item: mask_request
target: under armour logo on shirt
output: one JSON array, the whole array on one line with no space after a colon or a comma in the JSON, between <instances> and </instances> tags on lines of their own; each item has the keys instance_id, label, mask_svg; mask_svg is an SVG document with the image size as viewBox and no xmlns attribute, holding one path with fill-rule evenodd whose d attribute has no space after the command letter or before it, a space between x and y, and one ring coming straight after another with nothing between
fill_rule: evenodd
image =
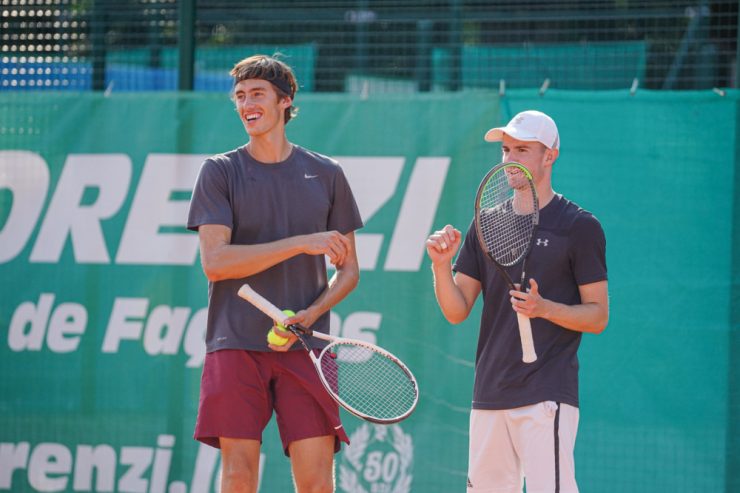
<instances>
[{"instance_id":1,"label":"under armour logo on shirt","mask_svg":"<svg viewBox=\"0 0 740 493\"><path fill-rule=\"evenodd\" d=\"M549 239L544 239L538 238L537 241L536 245L538 246L542 246L547 247L548 245Z\"/></svg>"}]
</instances>

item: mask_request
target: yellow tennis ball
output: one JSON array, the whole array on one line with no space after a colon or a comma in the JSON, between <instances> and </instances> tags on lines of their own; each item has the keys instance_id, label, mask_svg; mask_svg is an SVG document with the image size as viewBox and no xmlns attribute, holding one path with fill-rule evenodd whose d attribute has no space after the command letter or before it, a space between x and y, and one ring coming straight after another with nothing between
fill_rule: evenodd
<instances>
[{"instance_id":1,"label":"yellow tennis ball","mask_svg":"<svg viewBox=\"0 0 740 493\"><path fill-rule=\"evenodd\" d=\"M286 337L281 336L275 333L273 329L268 332L267 339L267 343L276 346L283 346L290 340Z\"/></svg>"},{"instance_id":2,"label":"yellow tennis ball","mask_svg":"<svg viewBox=\"0 0 740 493\"><path fill-rule=\"evenodd\" d=\"M289 338L281 335L275 332L273 327L268 333L267 338L268 344L279 346L283 346L288 342ZM287 309L282 312L290 317L296 314L291 310ZM277 326L283 330L287 330L284 325L278 323Z\"/></svg>"},{"instance_id":3,"label":"yellow tennis ball","mask_svg":"<svg viewBox=\"0 0 740 493\"><path fill-rule=\"evenodd\" d=\"M291 317L295 315L295 314L296 313L289 309L287 309L283 310L284 315L285 314L289 317ZM283 330L287 330L285 326L279 323L276 326Z\"/></svg>"}]
</instances>

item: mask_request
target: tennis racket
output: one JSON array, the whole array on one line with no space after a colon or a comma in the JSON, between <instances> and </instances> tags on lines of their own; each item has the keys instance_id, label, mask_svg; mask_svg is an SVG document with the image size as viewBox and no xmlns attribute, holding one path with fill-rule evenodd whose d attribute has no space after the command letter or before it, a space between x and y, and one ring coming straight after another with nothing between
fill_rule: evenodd
<instances>
[{"instance_id":1,"label":"tennis racket","mask_svg":"<svg viewBox=\"0 0 740 493\"><path fill-rule=\"evenodd\" d=\"M296 324L286 326L298 339L308 353L326 390L337 403L355 416L374 423L389 424L398 422L408 417L416 407L419 395L417 381L405 364L389 352L373 344L363 341L333 336L311 330ZM251 303L275 322L284 325L287 315L251 288L248 284L244 284L238 291L239 296ZM308 336L329 342L317 356L307 338Z\"/></svg>"},{"instance_id":2,"label":"tennis racket","mask_svg":"<svg viewBox=\"0 0 740 493\"><path fill-rule=\"evenodd\" d=\"M538 200L531 173L520 163L508 162L495 166L483 179L478 190L475 203L475 227L481 247L488 255L502 274L512 290L517 289L505 268L522 263L520 289L525 290L526 259L532 245L539 218ZM522 348L523 362L531 363L537 360L533 339L530 319L517 312L518 324Z\"/></svg>"}]
</instances>

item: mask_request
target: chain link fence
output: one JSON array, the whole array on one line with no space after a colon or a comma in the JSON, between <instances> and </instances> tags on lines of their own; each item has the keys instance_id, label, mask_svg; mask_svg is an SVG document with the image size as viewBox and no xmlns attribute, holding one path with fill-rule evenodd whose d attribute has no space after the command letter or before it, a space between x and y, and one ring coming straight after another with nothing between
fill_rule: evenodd
<instances>
[{"instance_id":1,"label":"chain link fence","mask_svg":"<svg viewBox=\"0 0 740 493\"><path fill-rule=\"evenodd\" d=\"M519 88L601 90L648 88L674 90L738 87L738 1L625 0L513 1L304 0L241 1L233 0L0 0L0 90L75 90L144 91L174 90L229 91L228 71L237 60L254 53L281 54L294 68L304 91L337 92L413 92Z\"/></svg>"}]
</instances>

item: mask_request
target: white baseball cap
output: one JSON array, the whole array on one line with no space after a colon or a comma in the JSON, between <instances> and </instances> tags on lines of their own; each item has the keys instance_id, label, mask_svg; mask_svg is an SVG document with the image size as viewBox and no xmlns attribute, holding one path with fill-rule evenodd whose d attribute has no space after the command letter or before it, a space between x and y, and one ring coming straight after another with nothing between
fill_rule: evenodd
<instances>
[{"instance_id":1,"label":"white baseball cap","mask_svg":"<svg viewBox=\"0 0 740 493\"><path fill-rule=\"evenodd\" d=\"M502 141L504 133L518 140L527 141L538 141L550 149L559 149L559 135L557 127L552 118L541 112L533 110L529 110L518 113L505 127L492 128L485 134L484 139L489 142L495 142Z\"/></svg>"}]
</instances>

